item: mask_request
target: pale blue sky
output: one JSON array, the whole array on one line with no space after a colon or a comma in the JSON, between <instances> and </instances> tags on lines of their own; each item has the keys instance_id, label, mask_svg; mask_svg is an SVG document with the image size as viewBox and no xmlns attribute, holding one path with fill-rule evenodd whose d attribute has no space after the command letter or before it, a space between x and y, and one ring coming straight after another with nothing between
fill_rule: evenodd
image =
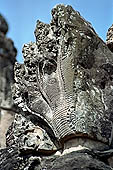
<instances>
[{"instance_id":1,"label":"pale blue sky","mask_svg":"<svg viewBox=\"0 0 113 170\"><path fill-rule=\"evenodd\" d=\"M7 35L9 37L13 40L18 51L18 54L17 59L19 62L23 62L22 55L21 51L24 43L27 43L31 41L35 41L34 32L35 27L37 19L38 20L40 20L46 23L49 23L51 18L51 9L57 4L63 3L64 4L68 4L72 6L75 10L79 11L82 16L87 20L92 23L93 26L96 31L100 37L104 40L106 39L106 33L109 27L112 25L113 21L113 0L0 0L0 13L6 18L9 25L9 31Z\"/></svg>"}]
</instances>

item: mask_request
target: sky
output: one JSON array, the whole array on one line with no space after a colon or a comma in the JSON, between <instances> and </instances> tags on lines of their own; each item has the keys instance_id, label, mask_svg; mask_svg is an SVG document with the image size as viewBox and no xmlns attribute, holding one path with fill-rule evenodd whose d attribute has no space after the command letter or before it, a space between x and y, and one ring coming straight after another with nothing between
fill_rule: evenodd
<instances>
[{"instance_id":1,"label":"sky","mask_svg":"<svg viewBox=\"0 0 113 170\"><path fill-rule=\"evenodd\" d=\"M51 9L57 4L62 4L71 5L75 10L79 11L82 16L88 21L90 22L97 33L105 42L106 38L106 34L108 29L113 23L113 0L0 0L0 13L4 16L7 21L9 25L9 30L7 34L7 37L11 38L14 42L16 48L17 48L18 52L17 57L17 61L21 63L23 62L22 52L22 48L24 44L29 42L32 41L34 42L35 40L34 32L36 24L36 21L39 20L45 23L50 23L51 17Z\"/></svg>"}]
</instances>

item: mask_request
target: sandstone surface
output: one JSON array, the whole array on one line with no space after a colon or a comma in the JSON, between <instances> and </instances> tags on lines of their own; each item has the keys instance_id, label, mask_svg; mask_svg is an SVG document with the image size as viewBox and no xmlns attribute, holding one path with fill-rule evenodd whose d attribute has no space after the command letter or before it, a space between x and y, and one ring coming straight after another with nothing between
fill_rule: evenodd
<instances>
[{"instance_id":1,"label":"sandstone surface","mask_svg":"<svg viewBox=\"0 0 113 170\"><path fill-rule=\"evenodd\" d=\"M13 86L14 80L14 64L16 60L16 57L17 51L12 40L6 37L6 34L8 30L8 25L4 18L0 14L0 143L1 147L5 147L6 140L5 139L5 133L7 132L8 128L11 123L13 119L14 115L13 111L11 111L11 109L13 106L12 94L11 89L12 84Z\"/></svg>"},{"instance_id":2,"label":"sandstone surface","mask_svg":"<svg viewBox=\"0 0 113 170\"><path fill-rule=\"evenodd\" d=\"M14 102L17 108L15 118L6 135L7 147L4 149L0 150L0 164L1 170L13 169L24 170L64 170L113 170L111 161L113 153L113 138L112 136L113 120L113 54L107 46L105 42L101 40L89 22L88 22L76 11L71 6L57 5L52 11L52 19L49 25L37 20L35 32L36 42L31 42L24 45L23 50L24 64L20 64L16 63L15 68L15 84L13 88L13 96Z\"/></svg>"}]
</instances>

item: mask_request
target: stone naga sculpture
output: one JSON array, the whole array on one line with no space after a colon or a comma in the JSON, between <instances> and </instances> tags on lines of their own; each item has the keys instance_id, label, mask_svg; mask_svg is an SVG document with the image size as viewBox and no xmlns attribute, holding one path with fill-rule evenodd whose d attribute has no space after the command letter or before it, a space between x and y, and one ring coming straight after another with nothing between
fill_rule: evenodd
<instances>
[{"instance_id":1,"label":"stone naga sculpture","mask_svg":"<svg viewBox=\"0 0 113 170\"><path fill-rule=\"evenodd\" d=\"M53 142L57 149L62 148L66 149L71 147L75 147L79 145L92 149L96 149L103 150L112 147L113 111L112 107L113 103L113 55L106 45L98 36L92 27L91 24L83 19L78 12L74 11L71 6L57 5L52 11L52 19L50 24L45 24L39 21L37 23L35 31L36 43L32 42L24 45L23 50L24 64L16 64L15 69L15 85L13 89L13 96L15 104L20 108L20 112L26 117L28 117L39 126L46 131L50 138Z\"/></svg>"},{"instance_id":2,"label":"stone naga sculpture","mask_svg":"<svg viewBox=\"0 0 113 170\"><path fill-rule=\"evenodd\" d=\"M82 169L86 170L91 169L100 170L111 170L113 165L112 161L113 147L113 97L113 56L111 42L110 38L112 34L110 29L108 33L107 44L100 39L92 27L91 24L81 17L79 13L75 11L71 6L57 5L52 11L52 19L49 25L38 21L35 30L36 43L32 42L24 45L23 50L24 64L15 64L15 83L13 89L14 108L16 113L15 118L12 124L9 128L6 135L6 148L0 150L0 170L13 169L23 170L24 169L38 169L42 170L46 169L51 170L58 169L56 170Z\"/></svg>"}]
</instances>

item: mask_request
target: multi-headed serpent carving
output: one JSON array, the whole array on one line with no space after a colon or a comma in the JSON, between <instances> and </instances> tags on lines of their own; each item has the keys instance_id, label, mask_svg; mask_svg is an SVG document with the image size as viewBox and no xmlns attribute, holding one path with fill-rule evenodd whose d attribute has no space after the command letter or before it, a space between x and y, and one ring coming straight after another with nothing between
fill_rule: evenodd
<instances>
[{"instance_id":1,"label":"multi-headed serpent carving","mask_svg":"<svg viewBox=\"0 0 113 170\"><path fill-rule=\"evenodd\" d=\"M110 102L112 102L112 78L113 74L112 70L113 66L113 55L107 48L105 44L97 35L91 26L91 24L87 22L81 17L79 13L74 11L70 6L59 5L53 9L52 14L53 17L50 25L38 21L35 32L36 39L36 43L31 43L24 45L23 51L24 61L23 65L16 64L15 69L15 74L14 99L15 103L21 108L22 112L29 116L29 117L33 115L37 118L37 124L46 130L55 144L63 143L72 138L85 138L94 141L96 140L103 145L112 145L112 113L110 110ZM101 43L102 48L99 47ZM108 91L109 88L109 95Z\"/></svg>"}]
</instances>

